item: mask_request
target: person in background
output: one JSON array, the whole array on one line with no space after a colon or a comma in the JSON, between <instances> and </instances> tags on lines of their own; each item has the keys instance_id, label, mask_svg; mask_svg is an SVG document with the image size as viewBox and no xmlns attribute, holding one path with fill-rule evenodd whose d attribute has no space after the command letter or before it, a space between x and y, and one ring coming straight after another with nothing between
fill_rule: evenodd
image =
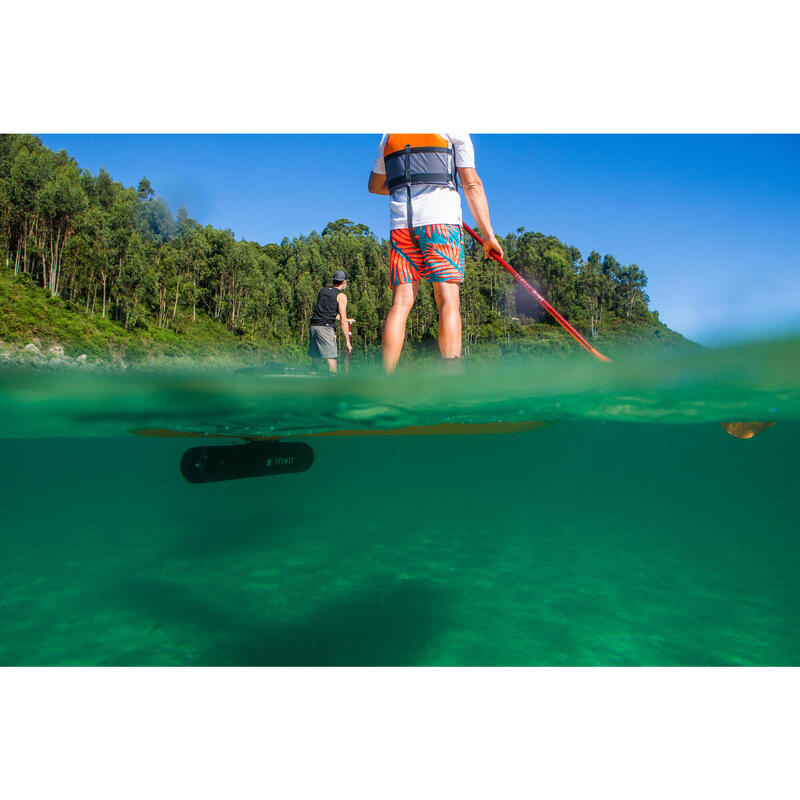
<instances>
[{"instance_id":1,"label":"person in background","mask_svg":"<svg viewBox=\"0 0 800 800\"><path fill-rule=\"evenodd\" d=\"M461 355L460 285L464 280L464 247L461 204L458 188L459 178L470 210L484 237L484 258L492 249L502 256L503 251L492 229L485 192L475 167L474 151L469 134L383 134L369 179L368 192L390 196L390 283L393 294L393 302L384 327L382 343L383 363L387 373L395 370L404 342L407 317L415 301L421 279L430 280L439 312L439 348L443 359L459 359Z\"/></svg>"},{"instance_id":2,"label":"person in background","mask_svg":"<svg viewBox=\"0 0 800 800\"><path fill-rule=\"evenodd\" d=\"M347 297L345 293L348 277L344 271L338 269L333 275L332 287L323 287L319 292L310 320L308 353L312 360L312 374L316 374L322 360L327 361L329 373L338 373L338 349L335 332L335 321L339 319L348 354L352 351L350 336L350 324L356 320L349 320L347 316Z\"/></svg>"}]
</instances>

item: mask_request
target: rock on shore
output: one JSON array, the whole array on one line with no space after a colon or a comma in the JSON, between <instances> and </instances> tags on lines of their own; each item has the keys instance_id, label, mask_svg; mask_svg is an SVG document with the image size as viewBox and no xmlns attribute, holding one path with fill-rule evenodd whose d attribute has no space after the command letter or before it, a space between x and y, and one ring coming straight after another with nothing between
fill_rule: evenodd
<instances>
[{"instance_id":1,"label":"rock on shore","mask_svg":"<svg viewBox=\"0 0 800 800\"><path fill-rule=\"evenodd\" d=\"M55 369L106 370L123 370L127 368L127 364L123 361L112 363L99 360L89 360L88 356L84 353L74 357L66 354L64 346L57 343L45 346L37 338L24 345L16 345L0 341L0 368L8 368L21 367L50 370Z\"/></svg>"}]
</instances>

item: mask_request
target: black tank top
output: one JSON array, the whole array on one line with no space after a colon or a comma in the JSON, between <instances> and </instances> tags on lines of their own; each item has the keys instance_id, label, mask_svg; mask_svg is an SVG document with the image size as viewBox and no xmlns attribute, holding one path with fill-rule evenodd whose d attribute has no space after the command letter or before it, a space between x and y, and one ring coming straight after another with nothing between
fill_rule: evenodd
<instances>
[{"instance_id":1,"label":"black tank top","mask_svg":"<svg viewBox=\"0 0 800 800\"><path fill-rule=\"evenodd\" d=\"M335 327L335 317L339 312L337 299L342 290L331 287L326 287L320 290L310 321L310 325Z\"/></svg>"}]
</instances>

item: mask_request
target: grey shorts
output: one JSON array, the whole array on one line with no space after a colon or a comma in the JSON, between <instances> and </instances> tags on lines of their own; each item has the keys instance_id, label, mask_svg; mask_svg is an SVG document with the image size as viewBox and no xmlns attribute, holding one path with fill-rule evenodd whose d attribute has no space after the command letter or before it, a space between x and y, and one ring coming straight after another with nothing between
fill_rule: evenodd
<instances>
[{"instance_id":1,"label":"grey shorts","mask_svg":"<svg viewBox=\"0 0 800 800\"><path fill-rule=\"evenodd\" d=\"M338 358L338 350L335 332L335 328L326 326L318 326L312 325L309 329L309 336L310 340L309 345L308 354L313 358L325 359Z\"/></svg>"}]
</instances>

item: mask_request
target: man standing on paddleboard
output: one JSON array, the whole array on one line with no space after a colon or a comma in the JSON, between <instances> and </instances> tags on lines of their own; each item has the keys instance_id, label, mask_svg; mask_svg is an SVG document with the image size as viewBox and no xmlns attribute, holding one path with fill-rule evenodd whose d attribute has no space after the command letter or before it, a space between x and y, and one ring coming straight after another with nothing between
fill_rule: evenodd
<instances>
[{"instance_id":1,"label":"man standing on paddleboard","mask_svg":"<svg viewBox=\"0 0 800 800\"><path fill-rule=\"evenodd\" d=\"M346 344L348 356L352 349L350 337L350 323L355 322L346 318L347 298L345 293L348 277L344 271L338 269L333 276L332 287L325 287L320 290L310 320L308 353L312 360L312 374L316 372L322 360L327 360L329 371L335 374L338 370L338 349L335 332L335 320L339 319Z\"/></svg>"},{"instance_id":2,"label":"man standing on paddleboard","mask_svg":"<svg viewBox=\"0 0 800 800\"><path fill-rule=\"evenodd\" d=\"M443 359L458 359L461 355L460 285L464 280L464 238L458 182L459 177L470 210L484 236L484 258L494 249L502 256L503 251L493 232L484 188L475 168L474 151L469 134L383 134L367 186L371 193L389 195L391 224L390 283L393 293L393 303L384 327L382 345L384 367L388 373L395 370L404 342L407 317L415 301L421 278L433 283L434 296L439 312L439 347Z\"/></svg>"}]
</instances>

